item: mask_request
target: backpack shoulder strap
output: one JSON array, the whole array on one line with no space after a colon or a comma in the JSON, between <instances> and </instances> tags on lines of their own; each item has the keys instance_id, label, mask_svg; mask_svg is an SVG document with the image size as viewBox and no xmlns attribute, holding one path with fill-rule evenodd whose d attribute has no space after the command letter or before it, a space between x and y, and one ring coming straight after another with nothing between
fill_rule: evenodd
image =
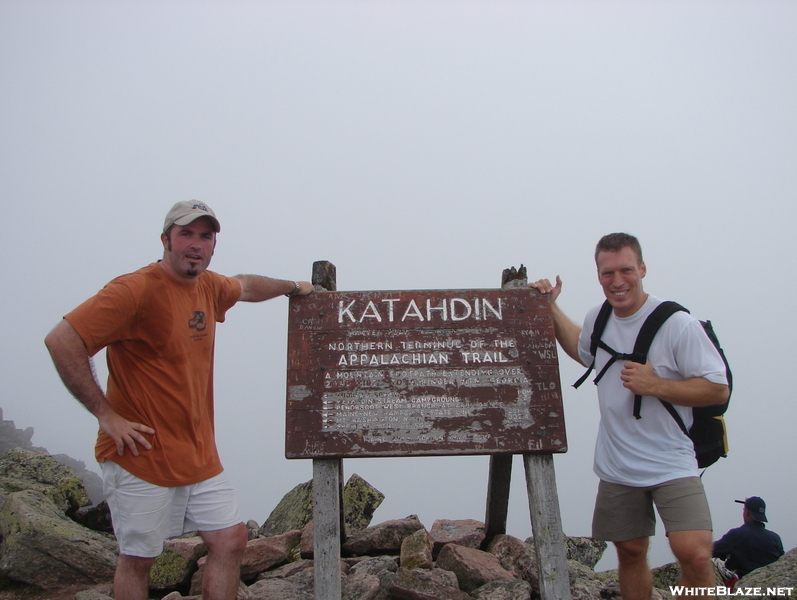
<instances>
[{"instance_id":1,"label":"backpack shoulder strap","mask_svg":"<svg viewBox=\"0 0 797 600\"><path fill-rule=\"evenodd\" d=\"M728 385L730 391L732 392L733 386L733 378L729 363L717 337L710 320L700 321L701 325L718 352L725 366Z\"/></svg>"},{"instance_id":2,"label":"backpack shoulder strap","mask_svg":"<svg viewBox=\"0 0 797 600\"><path fill-rule=\"evenodd\" d=\"M680 415L672 404L666 401L659 399L662 404L665 408L670 414L676 422L683 433L689 437L689 432L685 425L683 420Z\"/></svg>"},{"instance_id":3,"label":"backpack shoulder strap","mask_svg":"<svg viewBox=\"0 0 797 600\"><path fill-rule=\"evenodd\" d=\"M605 329L612 311L612 308L608 300L605 300L600 309L596 318L590 340L590 353L592 357L592 361L586 372L573 384L573 388L578 388L589 376L595 366L595 358L600 342L602 334Z\"/></svg>"},{"instance_id":4,"label":"backpack shoulder strap","mask_svg":"<svg viewBox=\"0 0 797 600\"><path fill-rule=\"evenodd\" d=\"M656 307L646 319L641 328L637 336L631 359L632 361L644 364L647 360L648 353L653 340L658 331L667 319L678 311L690 312L685 308L676 302L670 301L664 301ZM633 414L637 420L641 418L641 395L636 395L634 401Z\"/></svg>"},{"instance_id":5,"label":"backpack shoulder strap","mask_svg":"<svg viewBox=\"0 0 797 600\"><path fill-rule=\"evenodd\" d=\"M710 321L700 321L704 331L714 346L724 364L729 394L728 398L723 404L695 407L693 407L693 414L697 416L719 417L725 413L728 407L733 388L733 377L729 363L721 346L712 325Z\"/></svg>"},{"instance_id":6,"label":"backpack shoulder strap","mask_svg":"<svg viewBox=\"0 0 797 600\"><path fill-rule=\"evenodd\" d=\"M612 307L608 300L605 300L598 313L591 336L590 347L590 354L594 357L596 354L602 336L612 312Z\"/></svg>"},{"instance_id":7,"label":"backpack shoulder strap","mask_svg":"<svg viewBox=\"0 0 797 600\"><path fill-rule=\"evenodd\" d=\"M646 319L641 328L637 336L634 347L633 356L640 358L634 361L642 363L646 362L649 349L656 334L667 319L678 311L690 312L685 308L676 302L670 301L664 301L657 306Z\"/></svg>"}]
</instances>

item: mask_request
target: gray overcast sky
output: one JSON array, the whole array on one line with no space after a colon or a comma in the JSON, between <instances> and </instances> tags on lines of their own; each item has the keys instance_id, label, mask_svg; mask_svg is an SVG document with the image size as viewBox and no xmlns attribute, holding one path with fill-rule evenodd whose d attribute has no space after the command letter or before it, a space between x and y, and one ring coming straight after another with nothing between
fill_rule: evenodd
<instances>
[{"instance_id":1,"label":"gray overcast sky","mask_svg":"<svg viewBox=\"0 0 797 600\"><path fill-rule=\"evenodd\" d=\"M531 278L561 276L566 284L559 303L577 321L602 298L592 263L593 244L606 232L626 230L641 237L647 265L646 291L681 302L700 318L712 318L735 371L736 388L728 417L732 453L704 475L718 536L742 521L737 498L760 494L787 548L797 546L793 434L795 387L787 362L792 359L797 171L797 4L783 1L565 2L406 1L402 2L70 1L0 0L0 199L4 221L0 408L20 427L35 427L34 443L92 464L96 421L64 391L41 341L61 316L115 277L159 258L161 220L174 201L197 198L210 203L223 225L212 269L228 275L244 272L308 279L313 260L333 261L341 290L498 287L502 269L526 263ZM224 463L240 491L244 518L262 522L287 490L311 478L311 462L283 459L287 301L234 307L217 335L217 436ZM388 496L375 522L417 513L428 529L436 518L484 518L488 458L347 459L344 473L357 472ZM590 468L598 417L594 388L569 389L582 370L563 355L561 368L570 452L555 459L564 526L568 535L588 535L596 480ZM531 534L521 464L516 461L508 532L522 538ZM672 560L661 532L650 555L654 567Z\"/></svg>"}]
</instances>

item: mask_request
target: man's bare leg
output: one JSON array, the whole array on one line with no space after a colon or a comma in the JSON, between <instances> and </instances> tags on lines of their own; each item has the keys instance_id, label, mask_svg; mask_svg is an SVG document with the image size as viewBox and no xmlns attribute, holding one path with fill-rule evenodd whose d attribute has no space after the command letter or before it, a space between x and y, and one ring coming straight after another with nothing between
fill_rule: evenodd
<instances>
[{"instance_id":1,"label":"man's bare leg","mask_svg":"<svg viewBox=\"0 0 797 600\"><path fill-rule=\"evenodd\" d=\"M691 588L713 588L716 584L713 566L711 559L713 549L712 532L708 530L691 530L687 531L669 532L668 537L671 548L680 565L681 573L679 585Z\"/></svg>"},{"instance_id":2,"label":"man's bare leg","mask_svg":"<svg viewBox=\"0 0 797 600\"><path fill-rule=\"evenodd\" d=\"M240 569L241 561L247 542L247 532L245 524L241 523L232 527L220 530L199 532L208 547L208 553L202 578L202 600L235 600L240 582Z\"/></svg>"},{"instance_id":3,"label":"man's bare leg","mask_svg":"<svg viewBox=\"0 0 797 600\"><path fill-rule=\"evenodd\" d=\"M118 559L114 579L114 599L119 600L149 600L149 571L156 558L137 557L121 554Z\"/></svg>"},{"instance_id":4,"label":"man's bare leg","mask_svg":"<svg viewBox=\"0 0 797 600\"><path fill-rule=\"evenodd\" d=\"M652 596L652 575L647 560L649 541L647 536L619 542L614 542L618 557L618 576L623 600L650 600Z\"/></svg>"}]
</instances>

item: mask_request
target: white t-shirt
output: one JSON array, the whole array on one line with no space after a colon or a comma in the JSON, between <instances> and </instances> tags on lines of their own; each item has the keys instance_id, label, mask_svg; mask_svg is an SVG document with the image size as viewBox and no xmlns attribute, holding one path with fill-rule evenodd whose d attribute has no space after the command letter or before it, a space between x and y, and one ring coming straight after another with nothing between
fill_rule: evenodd
<instances>
[{"instance_id":1,"label":"white t-shirt","mask_svg":"<svg viewBox=\"0 0 797 600\"><path fill-rule=\"evenodd\" d=\"M650 486L681 477L696 476L698 472L692 443L658 399L651 396L642 396L641 420L633 416L634 393L622 386L620 375L624 361L619 359L607 371L597 385L601 419L595 448L594 471L603 481L639 487ZM702 377L714 383L727 384L725 365L697 319L680 310L667 319L653 340L647 357L658 377L677 380ZM619 353L631 353L638 333L646 318L662 300L650 295L641 309L629 317L619 318L612 312L602 337L603 342ZM579 352L583 363L590 364L592 360L589 350L591 334L600 306L596 306L587 314L579 341ZM611 356L599 347L596 354L595 373L599 373ZM692 422L691 407L675 406L688 429Z\"/></svg>"}]
</instances>

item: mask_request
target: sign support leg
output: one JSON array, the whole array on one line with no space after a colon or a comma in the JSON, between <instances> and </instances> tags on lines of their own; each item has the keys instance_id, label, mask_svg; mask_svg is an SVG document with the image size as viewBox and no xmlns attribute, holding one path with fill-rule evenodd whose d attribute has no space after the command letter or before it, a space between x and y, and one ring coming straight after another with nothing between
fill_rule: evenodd
<instances>
[{"instance_id":1,"label":"sign support leg","mask_svg":"<svg viewBox=\"0 0 797 600\"><path fill-rule=\"evenodd\" d=\"M315 578L314 577L315 600L341 600L341 573L340 569L341 551L341 543L344 534L342 522L342 459L313 459L313 518Z\"/></svg>"},{"instance_id":2,"label":"sign support leg","mask_svg":"<svg viewBox=\"0 0 797 600\"><path fill-rule=\"evenodd\" d=\"M313 459L314 559L314 592L315 600L341 600L341 573L340 569L341 545L345 540L345 527L343 515L343 459ZM318 292L336 291L336 267L328 261L317 261L313 263L312 282Z\"/></svg>"},{"instance_id":3,"label":"sign support leg","mask_svg":"<svg viewBox=\"0 0 797 600\"><path fill-rule=\"evenodd\" d=\"M513 455L491 455L490 460L485 527L485 539L481 547L486 548L495 536L506 533L507 518L511 479L511 474ZM522 265L520 271L514 269L503 270L501 284L502 289L508 289L527 286L526 272Z\"/></svg>"},{"instance_id":4,"label":"sign support leg","mask_svg":"<svg viewBox=\"0 0 797 600\"><path fill-rule=\"evenodd\" d=\"M486 515L485 520L486 536L482 545L485 549L495 536L506 533L511 474L513 455L491 455L490 460Z\"/></svg>"},{"instance_id":5,"label":"sign support leg","mask_svg":"<svg viewBox=\"0 0 797 600\"><path fill-rule=\"evenodd\" d=\"M561 520L552 455L548 454L523 455L526 478L533 535L539 573L540 589L542 600L567 600L571 599L564 536Z\"/></svg>"}]
</instances>

